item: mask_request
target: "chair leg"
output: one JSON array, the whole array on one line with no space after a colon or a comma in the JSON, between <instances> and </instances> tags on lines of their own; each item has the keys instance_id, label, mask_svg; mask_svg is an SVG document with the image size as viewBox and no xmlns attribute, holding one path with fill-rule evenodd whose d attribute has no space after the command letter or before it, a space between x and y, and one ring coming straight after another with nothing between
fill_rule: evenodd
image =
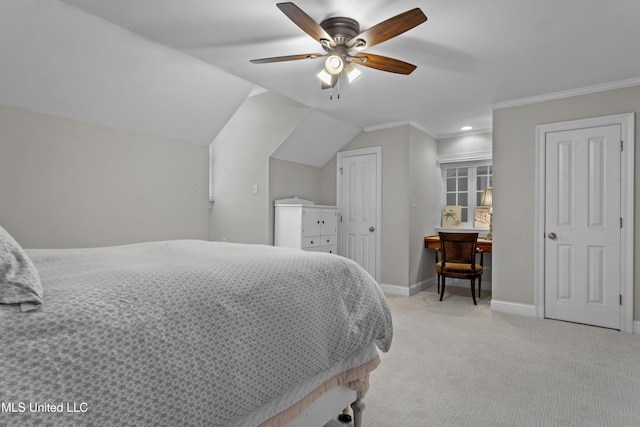
<instances>
[{"instance_id":1,"label":"chair leg","mask_svg":"<svg viewBox=\"0 0 640 427\"><path fill-rule=\"evenodd\" d=\"M441 276L439 275L437 275L437 292L440 293L440 289L441 285L440 286Z\"/></svg>"},{"instance_id":2,"label":"chair leg","mask_svg":"<svg viewBox=\"0 0 640 427\"><path fill-rule=\"evenodd\" d=\"M474 304L475 305L477 305L475 293L475 279L471 279L471 291Z\"/></svg>"},{"instance_id":3,"label":"chair leg","mask_svg":"<svg viewBox=\"0 0 640 427\"><path fill-rule=\"evenodd\" d=\"M481 298L481 280L482 276L479 276L478 279L478 298Z\"/></svg>"},{"instance_id":4,"label":"chair leg","mask_svg":"<svg viewBox=\"0 0 640 427\"><path fill-rule=\"evenodd\" d=\"M442 284L441 288L440 299L438 300L442 301L444 293L445 288L446 278L445 276L442 276Z\"/></svg>"}]
</instances>

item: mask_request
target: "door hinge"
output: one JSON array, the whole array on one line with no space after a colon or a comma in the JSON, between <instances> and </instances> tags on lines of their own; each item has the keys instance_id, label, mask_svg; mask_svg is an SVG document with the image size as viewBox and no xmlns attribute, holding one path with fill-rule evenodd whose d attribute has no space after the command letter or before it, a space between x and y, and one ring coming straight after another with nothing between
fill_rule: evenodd
<instances>
[{"instance_id":1,"label":"door hinge","mask_svg":"<svg viewBox=\"0 0 640 427\"><path fill-rule=\"evenodd\" d=\"M619 294L619 305L622 305L622 296L623 295Z\"/></svg>"},{"instance_id":2,"label":"door hinge","mask_svg":"<svg viewBox=\"0 0 640 427\"><path fill-rule=\"evenodd\" d=\"M340 175L343 175L343 167L340 167Z\"/></svg>"},{"instance_id":3,"label":"door hinge","mask_svg":"<svg viewBox=\"0 0 640 427\"><path fill-rule=\"evenodd\" d=\"M623 149L623 141L620 141L620 150L622 153Z\"/></svg>"},{"instance_id":4,"label":"door hinge","mask_svg":"<svg viewBox=\"0 0 640 427\"><path fill-rule=\"evenodd\" d=\"M343 221L343 218L341 214L340 216L340 223L344 222Z\"/></svg>"},{"instance_id":5,"label":"door hinge","mask_svg":"<svg viewBox=\"0 0 640 427\"><path fill-rule=\"evenodd\" d=\"M624 218L620 217L619 222L620 228L623 228L623 219Z\"/></svg>"}]
</instances>

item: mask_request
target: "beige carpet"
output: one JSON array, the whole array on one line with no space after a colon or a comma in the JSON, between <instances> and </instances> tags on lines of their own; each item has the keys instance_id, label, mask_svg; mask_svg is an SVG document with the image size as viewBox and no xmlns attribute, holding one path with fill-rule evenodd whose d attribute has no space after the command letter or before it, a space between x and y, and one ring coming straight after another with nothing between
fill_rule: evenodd
<instances>
[{"instance_id":1,"label":"beige carpet","mask_svg":"<svg viewBox=\"0 0 640 427\"><path fill-rule=\"evenodd\" d=\"M394 341L389 353L381 355L382 364L371 376L371 387L365 399L364 427L417 426L617 426L640 426L640 337L600 328L563 322L496 313L490 310L490 296L487 292L474 307L468 289L448 287L443 301L439 302L434 288L409 297L388 296L394 319ZM345 425L331 422L331 426Z\"/></svg>"}]
</instances>

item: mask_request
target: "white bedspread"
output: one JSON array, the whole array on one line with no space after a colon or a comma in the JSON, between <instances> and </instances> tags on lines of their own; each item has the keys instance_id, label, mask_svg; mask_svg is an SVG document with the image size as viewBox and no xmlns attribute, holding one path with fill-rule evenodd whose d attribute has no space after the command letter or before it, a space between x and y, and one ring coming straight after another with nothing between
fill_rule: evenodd
<instances>
[{"instance_id":1,"label":"white bedspread","mask_svg":"<svg viewBox=\"0 0 640 427\"><path fill-rule=\"evenodd\" d=\"M392 336L391 316L384 297L375 281L355 263L339 256L272 247L185 240L147 243L105 248L26 251L39 272L44 288L44 303L38 311L21 313L17 306L0 306L0 425L188 426L226 426L272 417L275 402L304 383L306 388L334 373L336 365L346 369L358 365L374 341L382 351L388 351Z\"/></svg>"}]
</instances>

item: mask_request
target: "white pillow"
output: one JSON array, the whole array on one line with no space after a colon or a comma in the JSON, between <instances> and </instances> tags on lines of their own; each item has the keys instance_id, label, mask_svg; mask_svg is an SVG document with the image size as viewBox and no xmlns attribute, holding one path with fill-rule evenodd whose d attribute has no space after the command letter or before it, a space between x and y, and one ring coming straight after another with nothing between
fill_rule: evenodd
<instances>
[{"instance_id":1,"label":"white pillow","mask_svg":"<svg viewBox=\"0 0 640 427\"><path fill-rule=\"evenodd\" d=\"M38 309L43 302L43 289L38 272L32 262L21 247L5 229L0 226L0 304L20 304L21 311L29 311Z\"/></svg>"}]
</instances>

